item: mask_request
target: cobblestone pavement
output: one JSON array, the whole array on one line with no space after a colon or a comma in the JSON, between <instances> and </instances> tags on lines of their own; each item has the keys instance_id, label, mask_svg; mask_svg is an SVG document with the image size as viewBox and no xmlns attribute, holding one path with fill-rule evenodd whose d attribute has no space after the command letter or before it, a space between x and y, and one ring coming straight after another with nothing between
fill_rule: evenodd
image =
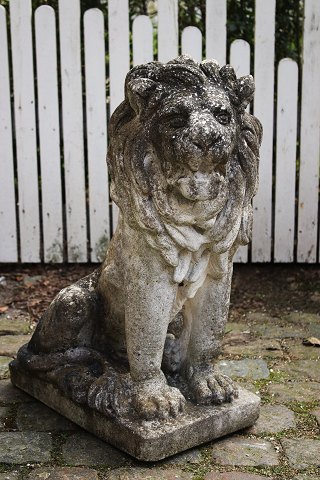
<instances>
[{"instance_id":1,"label":"cobblestone pavement","mask_svg":"<svg viewBox=\"0 0 320 480\"><path fill-rule=\"evenodd\" d=\"M320 338L320 271L311 270L314 281L308 281L308 270L292 267L283 282L283 291L277 285L272 296L272 276L264 274L263 268L247 267L236 272L229 323L226 330L224 353L219 362L220 370L230 375L247 388L262 396L261 416L253 427L160 462L149 464L139 462L88 434L75 425L12 386L8 377L8 364L15 355L17 348L28 341L31 331L27 309L18 307L13 297L6 303L6 279L9 273L0 274L0 325L0 480L99 480L190 480L320 480L320 347L303 345L303 339L313 337ZM289 291L293 301L283 302ZM247 289L255 283L254 291L249 294ZM245 303L238 299L242 296L247 299ZM252 282L246 287L248 275Z\"/></svg>"}]
</instances>

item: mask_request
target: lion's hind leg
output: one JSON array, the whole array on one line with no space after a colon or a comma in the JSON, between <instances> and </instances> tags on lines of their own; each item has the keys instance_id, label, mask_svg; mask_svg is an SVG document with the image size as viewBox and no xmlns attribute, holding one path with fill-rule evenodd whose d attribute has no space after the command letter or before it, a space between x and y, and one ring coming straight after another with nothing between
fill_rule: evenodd
<instances>
[{"instance_id":1,"label":"lion's hind leg","mask_svg":"<svg viewBox=\"0 0 320 480\"><path fill-rule=\"evenodd\" d=\"M96 271L72 285L67 287L60 291L40 320L28 347L33 353L47 353L59 351L64 351L70 348L80 346L90 346L93 332L93 322L97 315L100 304L99 298L95 289L100 272Z\"/></svg>"}]
</instances>

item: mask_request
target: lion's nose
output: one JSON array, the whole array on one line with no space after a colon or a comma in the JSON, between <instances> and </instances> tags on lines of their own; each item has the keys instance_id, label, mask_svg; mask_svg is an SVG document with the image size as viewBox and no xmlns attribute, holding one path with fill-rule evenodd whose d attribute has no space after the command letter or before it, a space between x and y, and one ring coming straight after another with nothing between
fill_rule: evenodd
<instances>
[{"instance_id":1,"label":"lion's nose","mask_svg":"<svg viewBox=\"0 0 320 480\"><path fill-rule=\"evenodd\" d=\"M207 134L203 132L200 131L196 138L191 140L192 142L199 150L204 151L208 150L221 140L221 135L219 135L215 133L211 133Z\"/></svg>"},{"instance_id":2,"label":"lion's nose","mask_svg":"<svg viewBox=\"0 0 320 480\"><path fill-rule=\"evenodd\" d=\"M191 141L198 149L202 151L206 151L213 147L215 144L221 140L221 132L217 129L215 125L211 125L214 122L206 120L207 121L199 121L194 125L193 130L191 137Z\"/></svg>"}]
</instances>

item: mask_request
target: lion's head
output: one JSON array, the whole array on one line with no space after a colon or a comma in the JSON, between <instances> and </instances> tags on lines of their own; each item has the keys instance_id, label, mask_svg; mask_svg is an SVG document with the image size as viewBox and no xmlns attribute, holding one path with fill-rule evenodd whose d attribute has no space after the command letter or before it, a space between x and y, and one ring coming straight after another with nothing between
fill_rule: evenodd
<instances>
[{"instance_id":1,"label":"lion's head","mask_svg":"<svg viewBox=\"0 0 320 480\"><path fill-rule=\"evenodd\" d=\"M108 162L111 178L111 196L118 205L126 221L134 228L144 229L146 238L151 246L159 250L171 265L178 266L180 249L195 252L204 245L217 252L228 250L235 242L242 243L249 241L251 226L251 198L256 193L258 173L258 154L262 133L261 123L244 110L253 97L254 87L252 76L248 76L237 79L232 66L221 67L214 61L205 61L199 64L185 55L165 64L154 62L133 68L127 75L125 87L125 99L112 116L110 124L110 142L108 154Z\"/></svg>"}]
</instances>

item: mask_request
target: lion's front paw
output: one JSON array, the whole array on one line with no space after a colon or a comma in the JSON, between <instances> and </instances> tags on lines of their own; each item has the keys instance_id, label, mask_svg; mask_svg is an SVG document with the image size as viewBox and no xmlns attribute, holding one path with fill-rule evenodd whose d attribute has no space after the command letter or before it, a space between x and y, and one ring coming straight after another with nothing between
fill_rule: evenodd
<instances>
[{"instance_id":1,"label":"lion's front paw","mask_svg":"<svg viewBox=\"0 0 320 480\"><path fill-rule=\"evenodd\" d=\"M139 382L135 387L135 391L133 397L133 405L138 415L142 418L148 420L160 418L176 417L179 413L183 411L185 404L185 398L177 388L171 387L161 380L155 379L143 382Z\"/></svg>"},{"instance_id":2,"label":"lion's front paw","mask_svg":"<svg viewBox=\"0 0 320 480\"><path fill-rule=\"evenodd\" d=\"M233 399L238 397L238 389L234 382L228 377L222 374L215 372L213 368L200 369L194 369L188 381L189 386L193 399L199 404L209 405L210 404L221 404L225 402L231 402Z\"/></svg>"}]
</instances>

